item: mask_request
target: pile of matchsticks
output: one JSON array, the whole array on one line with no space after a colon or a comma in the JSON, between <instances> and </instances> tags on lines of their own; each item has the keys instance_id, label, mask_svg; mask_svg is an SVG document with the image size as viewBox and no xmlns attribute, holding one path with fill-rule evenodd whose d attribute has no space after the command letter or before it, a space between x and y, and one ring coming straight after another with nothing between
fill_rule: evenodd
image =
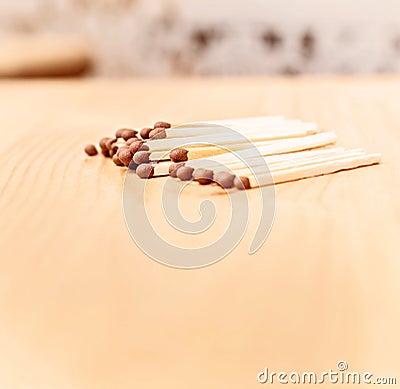
<instances>
[{"instance_id":1,"label":"pile of matchsticks","mask_svg":"<svg viewBox=\"0 0 400 389\"><path fill-rule=\"evenodd\" d=\"M140 132L133 129L119 129L113 137L102 138L99 143L102 154L106 157L110 157L117 166L126 167L135 170L138 176L145 179L169 175L184 181L195 181L202 185L214 183L225 189L234 188L241 190L259 186L275 184L318 176L380 163L382 155L375 153L368 154L361 149L348 149L333 146L336 141L336 133L320 131L315 123L307 123L297 120L288 120L281 116L274 117L256 117L208 122L200 124L190 124L172 127L168 122L158 122L152 127L143 128ZM89 156L99 153L94 145L89 145L84 149Z\"/></svg>"}]
</instances>

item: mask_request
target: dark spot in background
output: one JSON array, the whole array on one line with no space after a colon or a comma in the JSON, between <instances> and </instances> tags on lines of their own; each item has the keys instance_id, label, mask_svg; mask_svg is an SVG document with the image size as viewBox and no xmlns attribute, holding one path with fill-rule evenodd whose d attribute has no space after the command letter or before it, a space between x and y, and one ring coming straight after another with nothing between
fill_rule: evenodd
<instances>
[{"instance_id":1,"label":"dark spot in background","mask_svg":"<svg viewBox=\"0 0 400 389\"><path fill-rule=\"evenodd\" d=\"M166 31L170 31L171 30L176 26L179 19L179 11L175 3L171 3L167 2L164 7L163 11L159 20L160 27Z\"/></svg>"},{"instance_id":2,"label":"dark spot in background","mask_svg":"<svg viewBox=\"0 0 400 389\"><path fill-rule=\"evenodd\" d=\"M88 9L90 5L90 1L88 0L74 0L73 4L77 7L82 9L86 10Z\"/></svg>"},{"instance_id":3,"label":"dark spot in background","mask_svg":"<svg viewBox=\"0 0 400 389\"><path fill-rule=\"evenodd\" d=\"M303 33L303 34L300 38L300 43L301 51L303 58L308 59L312 58L315 54L316 40L315 36L309 31L307 31Z\"/></svg>"},{"instance_id":4,"label":"dark spot in background","mask_svg":"<svg viewBox=\"0 0 400 389\"><path fill-rule=\"evenodd\" d=\"M104 12L105 11L117 11L115 10L123 11L135 4L137 0L97 0L96 2L91 0L73 0L73 4L77 7L85 10L94 9Z\"/></svg>"},{"instance_id":5,"label":"dark spot in background","mask_svg":"<svg viewBox=\"0 0 400 389\"><path fill-rule=\"evenodd\" d=\"M337 67L335 69L335 73L344 74L354 74L355 72L353 66L349 63L344 63L337 65Z\"/></svg>"},{"instance_id":6,"label":"dark spot in background","mask_svg":"<svg viewBox=\"0 0 400 389\"><path fill-rule=\"evenodd\" d=\"M396 51L400 52L400 36L399 36L395 38L393 42L393 46Z\"/></svg>"},{"instance_id":7,"label":"dark spot in background","mask_svg":"<svg viewBox=\"0 0 400 389\"><path fill-rule=\"evenodd\" d=\"M176 23L175 24L175 19L173 15L173 14L168 13L164 13L160 20L160 25L164 30L168 30L168 31L172 29Z\"/></svg>"},{"instance_id":8,"label":"dark spot in background","mask_svg":"<svg viewBox=\"0 0 400 389\"><path fill-rule=\"evenodd\" d=\"M346 28L341 31L340 32L338 36L338 40L348 43L347 42L354 40L355 36L354 34L354 30L350 28Z\"/></svg>"},{"instance_id":9,"label":"dark spot in background","mask_svg":"<svg viewBox=\"0 0 400 389\"><path fill-rule=\"evenodd\" d=\"M134 4L135 2L136 4L136 0L119 0L119 3L121 7L130 6Z\"/></svg>"},{"instance_id":10,"label":"dark spot in background","mask_svg":"<svg viewBox=\"0 0 400 389\"><path fill-rule=\"evenodd\" d=\"M262 34L261 39L265 46L271 50L278 48L282 45L283 41L283 39L281 35L276 32L272 30L267 30Z\"/></svg>"},{"instance_id":11,"label":"dark spot in background","mask_svg":"<svg viewBox=\"0 0 400 389\"><path fill-rule=\"evenodd\" d=\"M172 74L183 75L192 75L194 71L194 65L195 61L190 52L178 50L175 50L170 53L171 59L171 66Z\"/></svg>"},{"instance_id":12,"label":"dark spot in background","mask_svg":"<svg viewBox=\"0 0 400 389\"><path fill-rule=\"evenodd\" d=\"M36 32L36 28L33 22L30 20L23 18L14 17L13 21L12 22L12 28L14 32L27 34L25 33L32 33Z\"/></svg>"},{"instance_id":13,"label":"dark spot in background","mask_svg":"<svg viewBox=\"0 0 400 389\"><path fill-rule=\"evenodd\" d=\"M383 74L392 73L395 71L392 64L388 63L389 64L382 64L375 69L375 72L379 74Z\"/></svg>"},{"instance_id":14,"label":"dark spot in background","mask_svg":"<svg viewBox=\"0 0 400 389\"><path fill-rule=\"evenodd\" d=\"M203 28L201 29L197 29L193 31L190 37L191 40L197 49L202 50L206 49L211 44L216 40L221 38L222 34L214 28Z\"/></svg>"},{"instance_id":15,"label":"dark spot in background","mask_svg":"<svg viewBox=\"0 0 400 389\"><path fill-rule=\"evenodd\" d=\"M297 69L289 65L284 67L283 67L280 72L281 74L289 76L295 76L300 74L300 71Z\"/></svg>"}]
</instances>

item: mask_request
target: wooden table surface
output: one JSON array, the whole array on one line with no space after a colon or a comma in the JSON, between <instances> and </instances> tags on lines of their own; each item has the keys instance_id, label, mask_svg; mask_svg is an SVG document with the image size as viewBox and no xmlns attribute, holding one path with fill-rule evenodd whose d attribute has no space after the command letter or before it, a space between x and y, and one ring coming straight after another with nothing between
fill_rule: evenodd
<instances>
[{"instance_id":1,"label":"wooden table surface","mask_svg":"<svg viewBox=\"0 0 400 389\"><path fill-rule=\"evenodd\" d=\"M400 126L400 77L258 78L52 81L1 81L0 86L0 122L1 126L0 211L0 388L258 388L257 373L265 367L275 371L334 370L338 360L346 360L351 371L370 371L376 376L400 376L400 255L399 156ZM380 165L276 186L276 219L265 245L253 257L246 254L250 239L247 234L236 250L217 264L198 270L176 270L150 260L135 246L124 223L121 200L124 173L102 157L90 159L83 155L83 146L113 132L119 125L142 125L163 118L174 122L275 114L319 123L323 128L338 133L338 144L382 153L384 162ZM183 196L183 214L210 194L223 216L227 205L224 196L212 196L212 188L191 188ZM153 180L154 191L162 180Z\"/></svg>"}]
</instances>

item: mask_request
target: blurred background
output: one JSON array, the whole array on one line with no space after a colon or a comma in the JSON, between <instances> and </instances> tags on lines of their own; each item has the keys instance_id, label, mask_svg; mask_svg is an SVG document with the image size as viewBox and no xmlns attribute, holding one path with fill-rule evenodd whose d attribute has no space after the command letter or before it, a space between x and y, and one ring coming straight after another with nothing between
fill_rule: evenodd
<instances>
[{"instance_id":1,"label":"blurred background","mask_svg":"<svg viewBox=\"0 0 400 389\"><path fill-rule=\"evenodd\" d=\"M194 0L0 0L0 77L64 76L104 76L108 77L194 75L234 75L326 73L391 73L400 71L400 0L394 0Z\"/></svg>"}]
</instances>

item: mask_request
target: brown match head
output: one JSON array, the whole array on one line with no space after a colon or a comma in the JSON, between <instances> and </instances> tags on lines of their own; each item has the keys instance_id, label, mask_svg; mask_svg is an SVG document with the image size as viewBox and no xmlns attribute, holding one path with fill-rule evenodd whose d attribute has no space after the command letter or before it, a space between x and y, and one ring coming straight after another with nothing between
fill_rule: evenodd
<instances>
[{"instance_id":1,"label":"brown match head","mask_svg":"<svg viewBox=\"0 0 400 389\"><path fill-rule=\"evenodd\" d=\"M114 154L112 158L113 161L115 165L120 167L125 166L124 164L119 158L117 154Z\"/></svg>"},{"instance_id":2,"label":"brown match head","mask_svg":"<svg viewBox=\"0 0 400 389\"><path fill-rule=\"evenodd\" d=\"M129 152L129 147L125 145L120 147L119 147L115 154L119 157L119 155L122 151L123 153L123 150L128 150Z\"/></svg>"},{"instance_id":3,"label":"brown match head","mask_svg":"<svg viewBox=\"0 0 400 389\"><path fill-rule=\"evenodd\" d=\"M178 148L173 150L170 152L170 159L174 162L183 162L188 160L188 150L182 148Z\"/></svg>"},{"instance_id":4,"label":"brown match head","mask_svg":"<svg viewBox=\"0 0 400 389\"><path fill-rule=\"evenodd\" d=\"M165 139L167 136L166 132L164 128L156 128L150 132L149 135L150 140L163 139Z\"/></svg>"},{"instance_id":5,"label":"brown match head","mask_svg":"<svg viewBox=\"0 0 400 389\"><path fill-rule=\"evenodd\" d=\"M104 144L105 148L106 148L110 151L112 148L114 144L117 140L116 138L110 138L104 142Z\"/></svg>"},{"instance_id":6,"label":"brown match head","mask_svg":"<svg viewBox=\"0 0 400 389\"><path fill-rule=\"evenodd\" d=\"M193 179L202 185L207 185L212 183L213 181L214 174L212 170L202 168L198 168L194 170L193 175Z\"/></svg>"},{"instance_id":7,"label":"brown match head","mask_svg":"<svg viewBox=\"0 0 400 389\"><path fill-rule=\"evenodd\" d=\"M115 138L107 137L103 137L105 138L100 139L99 143L100 149L106 151L104 150L108 150L106 143L111 140Z\"/></svg>"},{"instance_id":8,"label":"brown match head","mask_svg":"<svg viewBox=\"0 0 400 389\"><path fill-rule=\"evenodd\" d=\"M167 122L163 121L159 121L154 124L154 128L171 128L171 124Z\"/></svg>"},{"instance_id":9,"label":"brown match head","mask_svg":"<svg viewBox=\"0 0 400 389\"><path fill-rule=\"evenodd\" d=\"M137 140L133 142L129 145L129 149L133 155L134 154L141 148L144 143L144 141L142 140Z\"/></svg>"},{"instance_id":10,"label":"brown match head","mask_svg":"<svg viewBox=\"0 0 400 389\"><path fill-rule=\"evenodd\" d=\"M132 160L132 154L127 147L123 147L125 148L120 148L116 154L121 162L127 167L129 166Z\"/></svg>"},{"instance_id":11,"label":"brown match head","mask_svg":"<svg viewBox=\"0 0 400 389\"><path fill-rule=\"evenodd\" d=\"M144 164L140 164L136 169L136 173L141 179L150 178L154 176L154 166L148 163L142 163Z\"/></svg>"},{"instance_id":12,"label":"brown match head","mask_svg":"<svg viewBox=\"0 0 400 389\"><path fill-rule=\"evenodd\" d=\"M140 148L138 151L149 151L150 149L148 145L144 143Z\"/></svg>"},{"instance_id":13,"label":"brown match head","mask_svg":"<svg viewBox=\"0 0 400 389\"><path fill-rule=\"evenodd\" d=\"M115 137L118 138L122 138L122 135L125 130L127 129L124 128L120 128L122 129L118 129L115 134Z\"/></svg>"},{"instance_id":14,"label":"brown match head","mask_svg":"<svg viewBox=\"0 0 400 389\"><path fill-rule=\"evenodd\" d=\"M251 187L249 177L243 176L236 176L233 181L233 185L234 185L236 189L243 190L252 188Z\"/></svg>"},{"instance_id":15,"label":"brown match head","mask_svg":"<svg viewBox=\"0 0 400 389\"><path fill-rule=\"evenodd\" d=\"M176 174L177 178L178 178L183 181L188 181L192 179L194 168L187 166L183 166L178 168Z\"/></svg>"},{"instance_id":16,"label":"brown match head","mask_svg":"<svg viewBox=\"0 0 400 389\"><path fill-rule=\"evenodd\" d=\"M251 186L249 178L245 176L236 176L234 179L234 187L240 190L246 190L251 188Z\"/></svg>"},{"instance_id":17,"label":"brown match head","mask_svg":"<svg viewBox=\"0 0 400 389\"><path fill-rule=\"evenodd\" d=\"M125 130L121 131L121 137L126 141L127 141L132 138L136 138L137 131L132 129L123 129Z\"/></svg>"},{"instance_id":18,"label":"brown match head","mask_svg":"<svg viewBox=\"0 0 400 389\"><path fill-rule=\"evenodd\" d=\"M107 158L111 157L109 150L105 149L102 149L101 152L103 156Z\"/></svg>"},{"instance_id":19,"label":"brown match head","mask_svg":"<svg viewBox=\"0 0 400 389\"><path fill-rule=\"evenodd\" d=\"M118 155L118 154L124 150L129 150L129 147L125 145L124 145L120 147L119 147L116 154Z\"/></svg>"},{"instance_id":20,"label":"brown match head","mask_svg":"<svg viewBox=\"0 0 400 389\"><path fill-rule=\"evenodd\" d=\"M133 157L133 162L138 165L150 162L150 154L152 154L148 151L137 151Z\"/></svg>"},{"instance_id":21,"label":"brown match head","mask_svg":"<svg viewBox=\"0 0 400 389\"><path fill-rule=\"evenodd\" d=\"M216 172L214 175L214 181L220 186L225 189L227 189L232 188L234 184L234 180L235 176L232 174L228 172L224 171L219 171L221 172Z\"/></svg>"},{"instance_id":22,"label":"brown match head","mask_svg":"<svg viewBox=\"0 0 400 389\"><path fill-rule=\"evenodd\" d=\"M150 132L154 129L153 128L147 127L145 128L144 128L140 131L140 135L142 139L148 139L149 137Z\"/></svg>"},{"instance_id":23,"label":"brown match head","mask_svg":"<svg viewBox=\"0 0 400 389\"><path fill-rule=\"evenodd\" d=\"M142 143L140 147L137 151L149 151L149 147L148 145L144 143L144 141L138 138L132 138L126 142L127 147L128 146L132 146L131 145L136 142L140 142Z\"/></svg>"},{"instance_id":24,"label":"brown match head","mask_svg":"<svg viewBox=\"0 0 400 389\"><path fill-rule=\"evenodd\" d=\"M177 170L186 164L182 163L184 162L180 163L174 163L169 166L169 175L172 177L176 178L177 176Z\"/></svg>"},{"instance_id":25,"label":"brown match head","mask_svg":"<svg viewBox=\"0 0 400 389\"><path fill-rule=\"evenodd\" d=\"M90 144L86 146L84 150L85 150L85 153L89 156L94 156L98 154L98 152L96 148L93 144Z\"/></svg>"},{"instance_id":26,"label":"brown match head","mask_svg":"<svg viewBox=\"0 0 400 389\"><path fill-rule=\"evenodd\" d=\"M110 148L109 153L112 158L118 151L119 147L115 144Z\"/></svg>"}]
</instances>

